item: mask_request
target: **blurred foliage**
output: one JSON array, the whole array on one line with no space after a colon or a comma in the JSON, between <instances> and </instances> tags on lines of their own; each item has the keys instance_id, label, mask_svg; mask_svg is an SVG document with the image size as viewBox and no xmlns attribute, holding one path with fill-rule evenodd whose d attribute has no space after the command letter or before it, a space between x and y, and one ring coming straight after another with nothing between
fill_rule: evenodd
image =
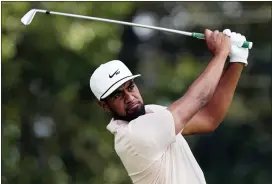
<instances>
[{"instance_id":1,"label":"blurred foliage","mask_svg":"<svg viewBox=\"0 0 272 184\"><path fill-rule=\"evenodd\" d=\"M143 39L130 27L53 15L37 14L30 26L24 26L20 21L21 17L32 8L42 9L128 21L132 21L134 16L144 12L152 12L161 20L169 15L178 17L176 23L188 31L203 32L205 28L222 30L226 27L246 35L248 39L254 41L254 46L250 53L248 66L243 73L228 115L220 127L213 134L186 137L205 174L208 183L235 184L265 184L272 183L271 170L272 157L271 78L271 40L266 36L271 30L271 4L267 2L242 2L236 6L244 11L239 17L228 17L222 13L224 9L229 16L240 11L228 11L233 4L220 5L221 2L64 2L2 2L2 27L1 31L2 39L2 165L2 182L12 184L91 184L127 184L131 182L113 148L113 136L105 129L110 119L97 105L89 87L89 77L96 67L109 60L118 59L123 61L136 73L141 73L142 77L137 81L146 103L153 103L167 105L182 95L207 64L212 56L202 41L183 36L156 32L147 39ZM192 13L180 16L180 12Z\"/></svg>"}]
</instances>

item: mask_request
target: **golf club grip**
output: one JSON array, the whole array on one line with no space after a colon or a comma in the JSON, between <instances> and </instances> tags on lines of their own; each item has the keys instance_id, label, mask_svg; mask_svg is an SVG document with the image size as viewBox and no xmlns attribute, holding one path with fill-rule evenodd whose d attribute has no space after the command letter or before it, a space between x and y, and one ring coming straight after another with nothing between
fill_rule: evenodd
<instances>
[{"instance_id":1,"label":"golf club grip","mask_svg":"<svg viewBox=\"0 0 272 184\"><path fill-rule=\"evenodd\" d=\"M205 39L205 35L201 33L192 33L192 37L200 39ZM253 43L249 41L245 41L241 47L251 49L253 44Z\"/></svg>"}]
</instances>

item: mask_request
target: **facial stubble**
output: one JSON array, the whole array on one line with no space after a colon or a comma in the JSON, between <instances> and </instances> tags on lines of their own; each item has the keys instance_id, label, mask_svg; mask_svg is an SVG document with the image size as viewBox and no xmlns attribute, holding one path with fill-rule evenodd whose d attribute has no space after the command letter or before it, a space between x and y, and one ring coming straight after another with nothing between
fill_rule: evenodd
<instances>
[{"instance_id":1,"label":"facial stubble","mask_svg":"<svg viewBox=\"0 0 272 184\"><path fill-rule=\"evenodd\" d=\"M121 116L114 110L108 105L108 106L111 110L111 114L114 119L117 120L121 120L129 122L139 117L140 116L144 115L146 113L144 104L140 103L139 106L140 107L136 107L138 108L132 111L134 112L130 113L129 114L128 110L126 110L126 114L125 116Z\"/></svg>"}]
</instances>

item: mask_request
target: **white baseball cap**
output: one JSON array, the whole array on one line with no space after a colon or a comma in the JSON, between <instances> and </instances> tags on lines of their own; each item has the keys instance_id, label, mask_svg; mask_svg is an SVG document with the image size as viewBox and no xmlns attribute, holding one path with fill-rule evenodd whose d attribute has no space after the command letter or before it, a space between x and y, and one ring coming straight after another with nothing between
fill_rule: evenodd
<instances>
[{"instance_id":1,"label":"white baseball cap","mask_svg":"<svg viewBox=\"0 0 272 184\"><path fill-rule=\"evenodd\" d=\"M118 60L113 60L106 63L102 64L95 70L90 79L90 87L93 93L96 97L99 100L103 99L107 97L119 87L126 82L139 76L141 76L140 74L136 75L132 75L132 73L127 67L124 63Z\"/></svg>"}]
</instances>

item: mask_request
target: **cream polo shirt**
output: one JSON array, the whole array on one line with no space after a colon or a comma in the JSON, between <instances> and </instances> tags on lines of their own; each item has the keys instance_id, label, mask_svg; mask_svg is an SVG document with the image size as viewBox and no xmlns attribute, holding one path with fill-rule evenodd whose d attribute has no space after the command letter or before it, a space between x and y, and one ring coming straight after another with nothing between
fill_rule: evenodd
<instances>
[{"instance_id":1,"label":"cream polo shirt","mask_svg":"<svg viewBox=\"0 0 272 184\"><path fill-rule=\"evenodd\" d=\"M166 107L155 105L147 105L145 106L147 114L146 114L128 123L120 120L113 120L113 118L106 128L115 135L114 146L116 152L120 158L133 183L138 184L206 184L203 172L194 157L184 137L180 134L175 135L175 130L174 121L171 112L166 109Z\"/></svg>"}]
</instances>

